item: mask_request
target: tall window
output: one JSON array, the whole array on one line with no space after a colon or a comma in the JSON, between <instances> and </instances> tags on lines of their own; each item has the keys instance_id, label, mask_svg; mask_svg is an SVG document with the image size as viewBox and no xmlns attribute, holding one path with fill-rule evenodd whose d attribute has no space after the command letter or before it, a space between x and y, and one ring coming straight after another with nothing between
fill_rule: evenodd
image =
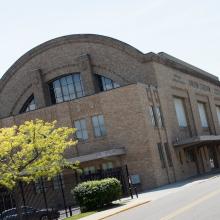
<instances>
[{"instance_id":1,"label":"tall window","mask_svg":"<svg viewBox=\"0 0 220 220\"><path fill-rule=\"evenodd\" d=\"M45 192L47 189L47 182L46 178L41 178L39 179L34 182L35 188L36 193L42 193L44 189Z\"/></svg>"},{"instance_id":2,"label":"tall window","mask_svg":"<svg viewBox=\"0 0 220 220\"><path fill-rule=\"evenodd\" d=\"M200 118L201 124L203 128L208 128L209 126L208 127L208 122L207 117L205 104L201 102L198 102L198 107Z\"/></svg>"},{"instance_id":3,"label":"tall window","mask_svg":"<svg viewBox=\"0 0 220 220\"><path fill-rule=\"evenodd\" d=\"M196 161L194 151L192 150L185 150L186 161L189 162L195 162Z\"/></svg>"},{"instance_id":4,"label":"tall window","mask_svg":"<svg viewBox=\"0 0 220 220\"><path fill-rule=\"evenodd\" d=\"M105 128L103 115L97 115L99 116L94 116L93 115L92 120L94 131L95 138L96 137L98 137L106 135L106 130Z\"/></svg>"},{"instance_id":5,"label":"tall window","mask_svg":"<svg viewBox=\"0 0 220 220\"><path fill-rule=\"evenodd\" d=\"M51 93L52 102L53 104L71 100L84 96L84 91L82 82L81 78L80 73L74 73L76 74L71 74L58 79L49 84Z\"/></svg>"},{"instance_id":6,"label":"tall window","mask_svg":"<svg viewBox=\"0 0 220 220\"><path fill-rule=\"evenodd\" d=\"M155 113L154 108L153 106L149 106L149 110L151 118L151 121L153 126L156 126L156 121L157 121Z\"/></svg>"},{"instance_id":7,"label":"tall window","mask_svg":"<svg viewBox=\"0 0 220 220\"><path fill-rule=\"evenodd\" d=\"M184 104L183 99L179 98L174 98L174 102L176 113L177 118L179 126L180 127L187 127L187 121L186 117Z\"/></svg>"},{"instance_id":8,"label":"tall window","mask_svg":"<svg viewBox=\"0 0 220 220\"><path fill-rule=\"evenodd\" d=\"M102 169L105 170L113 169L113 165L112 162L106 162L108 163L103 163L102 165Z\"/></svg>"},{"instance_id":9,"label":"tall window","mask_svg":"<svg viewBox=\"0 0 220 220\"><path fill-rule=\"evenodd\" d=\"M81 120L74 121L74 126L77 130L76 133L76 137L81 140L87 140L88 138L88 134L86 125L86 121L85 119L81 119Z\"/></svg>"},{"instance_id":10,"label":"tall window","mask_svg":"<svg viewBox=\"0 0 220 220\"><path fill-rule=\"evenodd\" d=\"M53 176L52 182L53 180L53 186L54 190L57 190L65 187L64 182L63 173L59 174L54 177Z\"/></svg>"},{"instance_id":11,"label":"tall window","mask_svg":"<svg viewBox=\"0 0 220 220\"><path fill-rule=\"evenodd\" d=\"M216 107L217 116L218 120L220 126L220 106L216 106Z\"/></svg>"},{"instance_id":12,"label":"tall window","mask_svg":"<svg viewBox=\"0 0 220 220\"><path fill-rule=\"evenodd\" d=\"M155 106L157 107L154 109L156 109L157 117L158 126L161 127L163 127L163 120L162 116L161 109L159 106Z\"/></svg>"},{"instance_id":13,"label":"tall window","mask_svg":"<svg viewBox=\"0 0 220 220\"><path fill-rule=\"evenodd\" d=\"M23 106L22 107L20 111L20 113L28 112L31 111L35 110L36 108L35 100L33 95L31 95L27 100Z\"/></svg>"},{"instance_id":14,"label":"tall window","mask_svg":"<svg viewBox=\"0 0 220 220\"><path fill-rule=\"evenodd\" d=\"M168 162L168 163L170 167L173 166L171 154L170 149L168 145L168 143L164 143L165 150Z\"/></svg>"},{"instance_id":15,"label":"tall window","mask_svg":"<svg viewBox=\"0 0 220 220\"><path fill-rule=\"evenodd\" d=\"M83 173L87 175L88 174L92 174L96 172L96 168L93 166L89 166L91 167L86 167L82 170L85 172Z\"/></svg>"},{"instance_id":16,"label":"tall window","mask_svg":"<svg viewBox=\"0 0 220 220\"><path fill-rule=\"evenodd\" d=\"M160 143L157 144L157 145L160 158L161 162L162 168L165 168L165 160L164 153L162 148L162 144Z\"/></svg>"},{"instance_id":17,"label":"tall window","mask_svg":"<svg viewBox=\"0 0 220 220\"><path fill-rule=\"evenodd\" d=\"M101 91L105 91L120 87L120 85L112 80L103 76L97 75L98 77L99 82Z\"/></svg>"}]
</instances>

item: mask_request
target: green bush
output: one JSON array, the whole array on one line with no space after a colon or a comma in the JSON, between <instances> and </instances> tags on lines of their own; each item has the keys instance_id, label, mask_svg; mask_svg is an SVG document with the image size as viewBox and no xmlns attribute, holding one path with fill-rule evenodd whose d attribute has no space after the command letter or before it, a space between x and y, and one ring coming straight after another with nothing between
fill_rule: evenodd
<instances>
[{"instance_id":1,"label":"green bush","mask_svg":"<svg viewBox=\"0 0 220 220\"><path fill-rule=\"evenodd\" d=\"M80 205L81 211L95 210L96 209L101 208L105 205L109 204L113 201L119 199L121 195L121 189L122 189L120 181L115 178L105 178L107 179L91 181L84 182L75 187L72 191Z\"/></svg>"}]
</instances>

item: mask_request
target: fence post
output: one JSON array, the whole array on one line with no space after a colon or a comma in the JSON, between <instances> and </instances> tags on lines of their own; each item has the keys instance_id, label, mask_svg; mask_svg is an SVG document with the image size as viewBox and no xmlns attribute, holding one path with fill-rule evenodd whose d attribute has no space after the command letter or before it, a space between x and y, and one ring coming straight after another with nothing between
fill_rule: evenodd
<instances>
[{"instance_id":1,"label":"fence post","mask_svg":"<svg viewBox=\"0 0 220 220\"><path fill-rule=\"evenodd\" d=\"M129 188L130 195L133 200L133 198L132 190L130 177L129 175L128 168L127 164L125 165L127 177Z\"/></svg>"},{"instance_id":2,"label":"fence post","mask_svg":"<svg viewBox=\"0 0 220 220\"><path fill-rule=\"evenodd\" d=\"M19 182L19 185L22 197L23 205L24 206L26 206L26 203L24 193L23 184L20 180Z\"/></svg>"},{"instance_id":3,"label":"fence post","mask_svg":"<svg viewBox=\"0 0 220 220\"><path fill-rule=\"evenodd\" d=\"M72 216L72 207L70 205L69 208L70 216Z\"/></svg>"},{"instance_id":4,"label":"fence post","mask_svg":"<svg viewBox=\"0 0 220 220\"><path fill-rule=\"evenodd\" d=\"M48 205L46 195L44 184L43 178L41 176L40 180L42 188L44 201L45 202L45 206L47 211L47 216L49 214L48 211Z\"/></svg>"},{"instance_id":5,"label":"fence post","mask_svg":"<svg viewBox=\"0 0 220 220\"><path fill-rule=\"evenodd\" d=\"M75 169L75 174L76 184L80 183L79 182L77 172Z\"/></svg>"},{"instance_id":6,"label":"fence post","mask_svg":"<svg viewBox=\"0 0 220 220\"><path fill-rule=\"evenodd\" d=\"M63 186L63 184L60 173L58 176L59 178L60 186L62 194L63 201L65 212L67 218L68 216L68 215L66 203L64 191Z\"/></svg>"}]
</instances>

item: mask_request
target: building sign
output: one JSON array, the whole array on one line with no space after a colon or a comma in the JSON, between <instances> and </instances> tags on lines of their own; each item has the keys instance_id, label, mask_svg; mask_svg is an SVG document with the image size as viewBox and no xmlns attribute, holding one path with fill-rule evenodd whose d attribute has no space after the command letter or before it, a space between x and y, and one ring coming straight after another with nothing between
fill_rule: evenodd
<instances>
[{"instance_id":1,"label":"building sign","mask_svg":"<svg viewBox=\"0 0 220 220\"><path fill-rule=\"evenodd\" d=\"M131 175L130 178L131 179L131 183L135 185L136 184L140 184L141 183L140 178L140 176L138 175Z\"/></svg>"}]
</instances>

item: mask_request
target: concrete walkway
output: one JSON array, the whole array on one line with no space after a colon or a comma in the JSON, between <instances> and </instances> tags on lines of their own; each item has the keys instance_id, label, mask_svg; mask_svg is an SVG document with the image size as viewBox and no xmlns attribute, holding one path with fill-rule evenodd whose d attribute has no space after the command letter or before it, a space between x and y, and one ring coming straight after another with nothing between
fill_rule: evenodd
<instances>
[{"instance_id":1,"label":"concrete walkway","mask_svg":"<svg viewBox=\"0 0 220 220\"><path fill-rule=\"evenodd\" d=\"M139 198L137 198L131 199L130 197L122 199L122 200L114 202L115 204L119 204L122 206L120 206L103 211L97 213L81 219L84 220L100 220L105 219L112 216L124 211L140 206L147 203L151 201L157 200L170 194L172 194L185 189L195 184L198 184L202 182L207 181L211 178L215 178L220 175L220 174L210 174L202 176L195 178L187 179L187 180L171 184L156 188L156 189L139 194Z\"/></svg>"}]
</instances>

